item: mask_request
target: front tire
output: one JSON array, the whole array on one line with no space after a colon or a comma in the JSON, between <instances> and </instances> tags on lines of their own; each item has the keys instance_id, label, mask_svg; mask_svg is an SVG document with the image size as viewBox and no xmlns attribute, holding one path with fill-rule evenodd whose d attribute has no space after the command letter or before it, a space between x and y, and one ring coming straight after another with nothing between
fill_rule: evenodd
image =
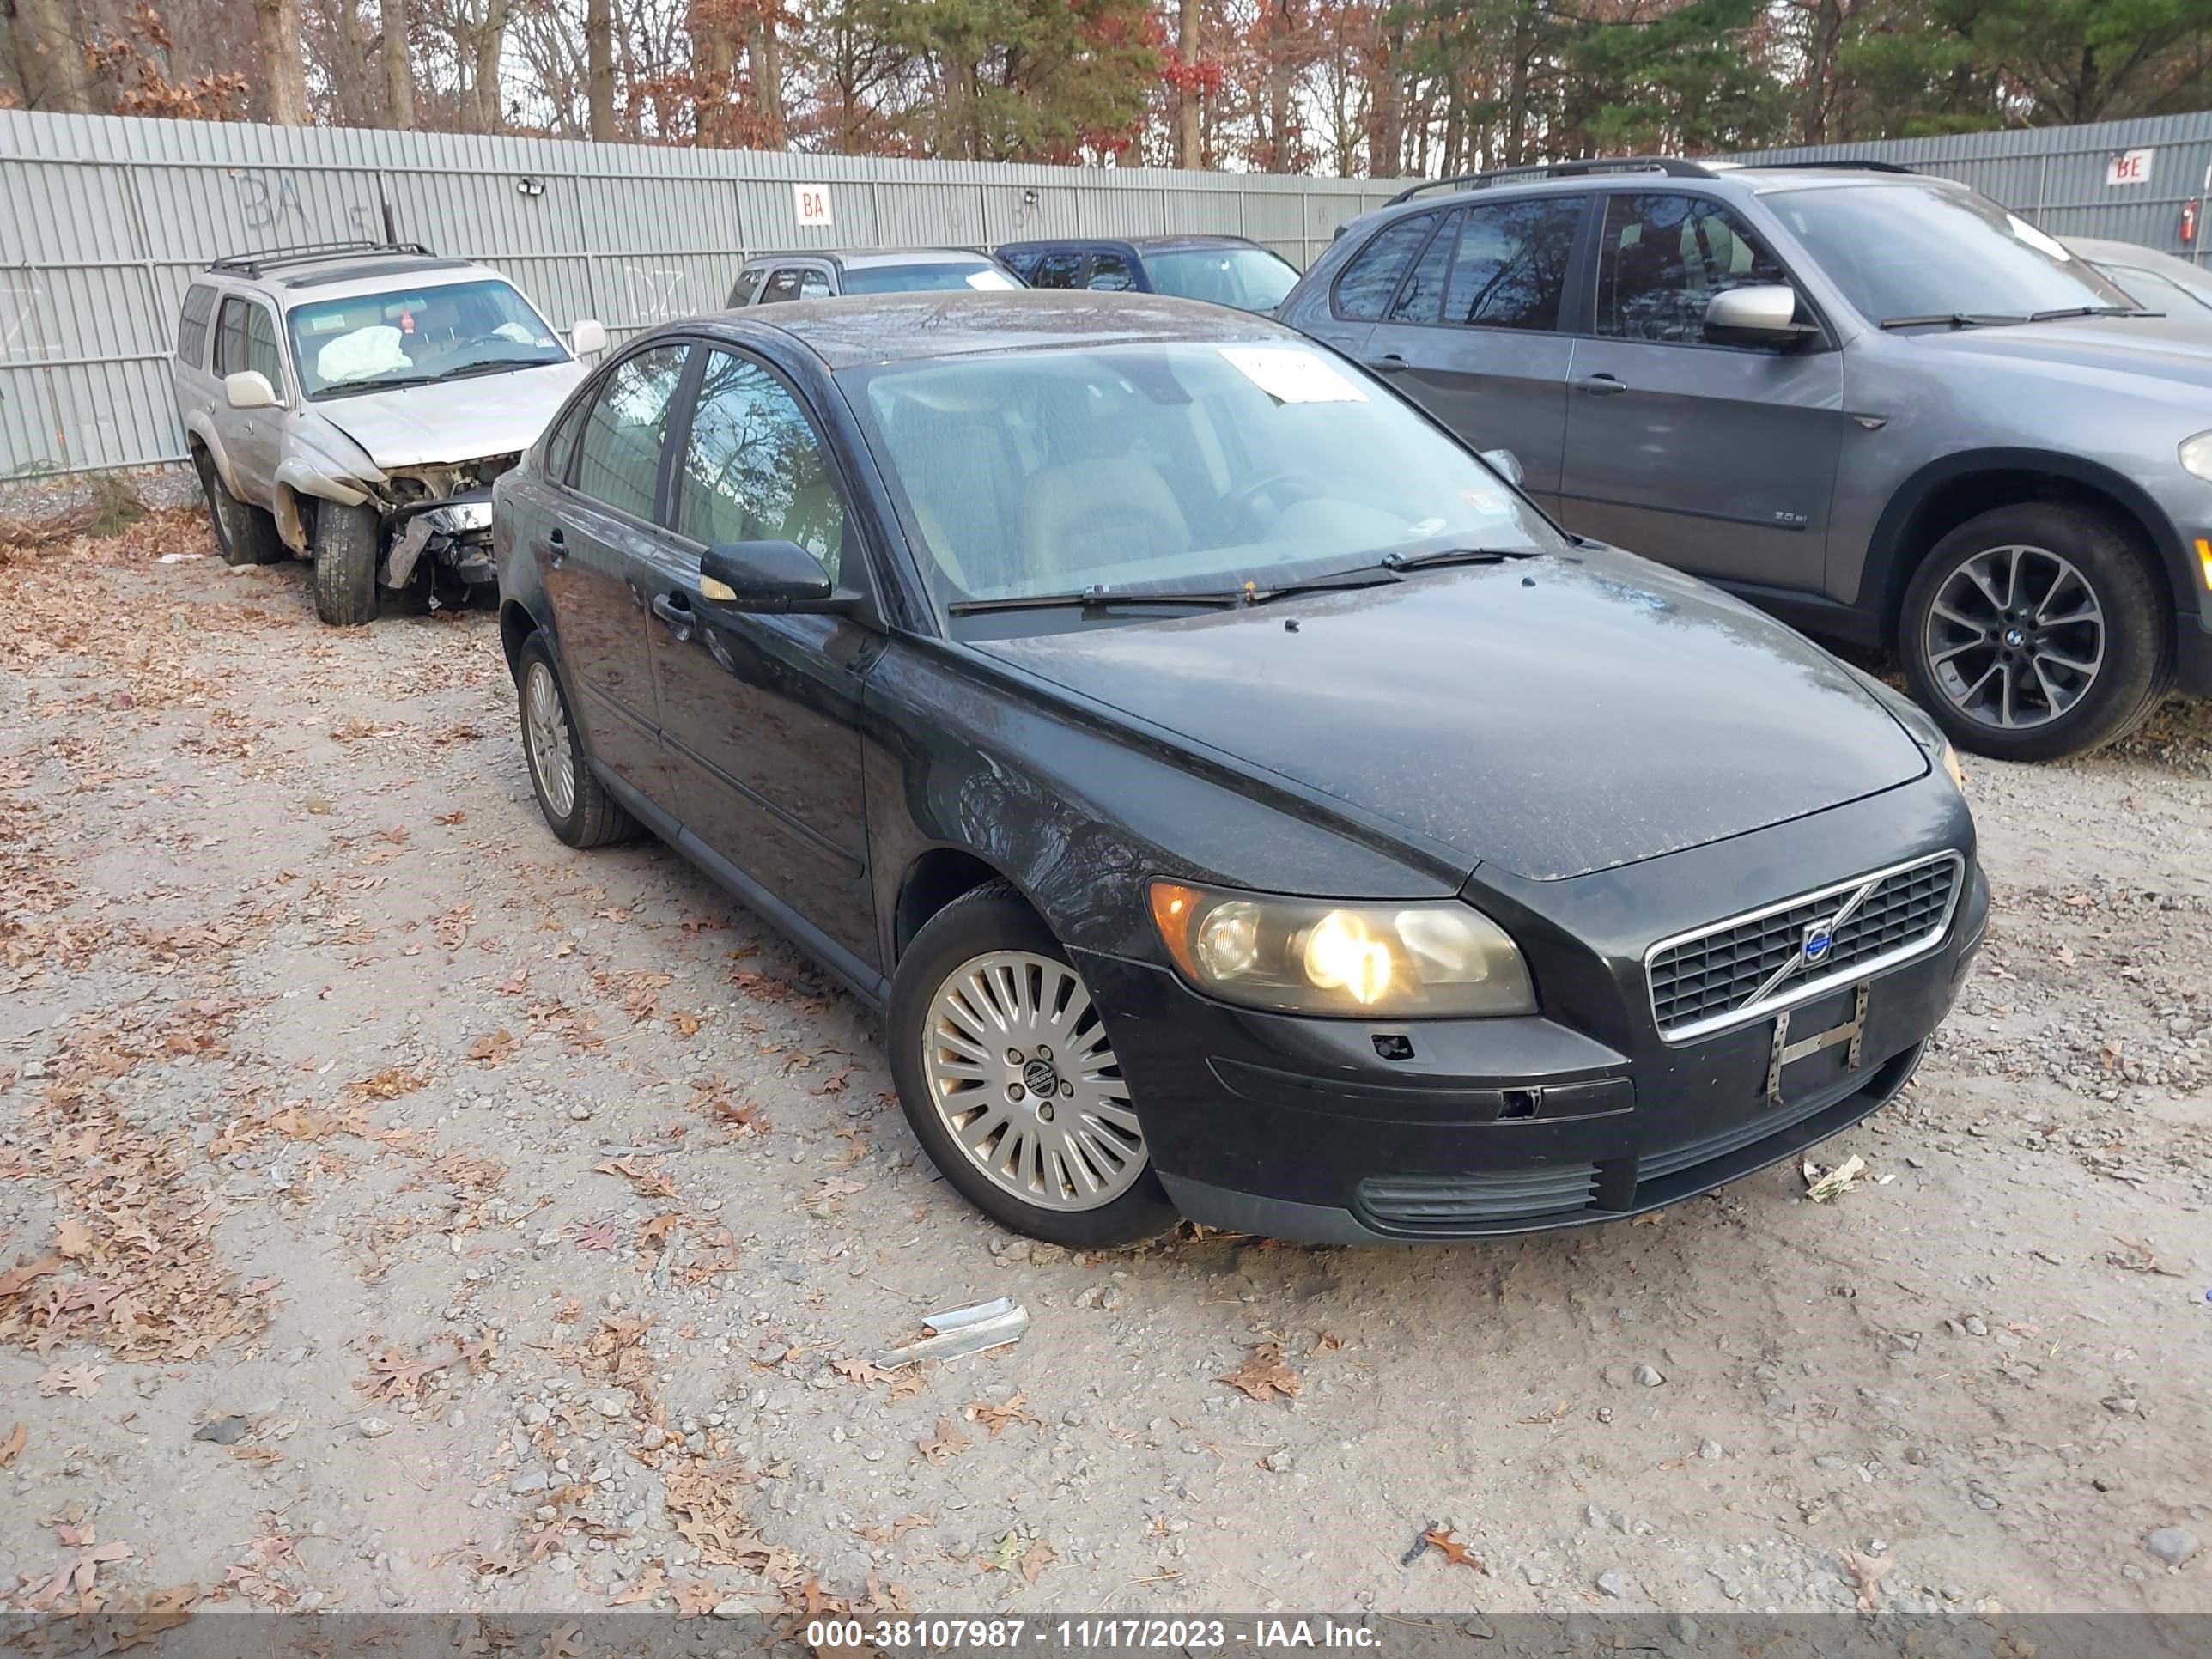
<instances>
[{"instance_id":1,"label":"front tire","mask_svg":"<svg viewBox=\"0 0 2212 1659\"><path fill-rule=\"evenodd\" d=\"M195 447L193 459L206 501L216 540L226 563L234 566L273 563L285 556L285 550L271 515L231 495L207 451Z\"/></svg>"},{"instance_id":2,"label":"front tire","mask_svg":"<svg viewBox=\"0 0 2212 1659\"><path fill-rule=\"evenodd\" d=\"M2034 762L2087 752L2123 737L2148 716L2172 680L2172 640L2166 597L2155 574L2111 523L2080 507L2025 503L1981 514L1942 538L1923 562L1907 590L1900 623L1900 650L1911 693L1959 748L2002 761Z\"/></svg>"},{"instance_id":3,"label":"front tire","mask_svg":"<svg viewBox=\"0 0 2212 1659\"><path fill-rule=\"evenodd\" d=\"M534 632L523 642L518 659L517 686L525 756L541 811L556 836L572 847L586 849L635 838L641 829L634 817L606 791L589 766L564 689L543 632Z\"/></svg>"},{"instance_id":4,"label":"front tire","mask_svg":"<svg viewBox=\"0 0 2212 1659\"><path fill-rule=\"evenodd\" d=\"M1131 1244L1164 1231L1176 1215L1151 1168L1146 1146L1103 1022L1081 978L1049 930L1008 884L994 881L957 899L923 926L897 965L886 1020L892 1071L908 1123L941 1173L971 1203L1006 1227L1051 1243L1083 1249Z\"/></svg>"},{"instance_id":5,"label":"front tire","mask_svg":"<svg viewBox=\"0 0 2212 1659\"><path fill-rule=\"evenodd\" d=\"M325 624L344 627L364 626L374 621L378 611L377 569L381 550L381 520L372 507L323 501L317 511L314 552L314 585L317 614Z\"/></svg>"}]
</instances>

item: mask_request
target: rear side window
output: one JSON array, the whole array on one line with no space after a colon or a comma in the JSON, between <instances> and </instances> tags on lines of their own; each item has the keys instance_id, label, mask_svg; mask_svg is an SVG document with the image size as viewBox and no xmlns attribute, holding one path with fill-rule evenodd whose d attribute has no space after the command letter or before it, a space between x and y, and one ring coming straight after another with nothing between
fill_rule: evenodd
<instances>
[{"instance_id":1,"label":"rear side window","mask_svg":"<svg viewBox=\"0 0 2212 1659\"><path fill-rule=\"evenodd\" d=\"M1433 323L1439 319L1445 283L1455 239L1456 213L1447 216L1441 228L1423 251L1389 312L1389 320Z\"/></svg>"},{"instance_id":2,"label":"rear side window","mask_svg":"<svg viewBox=\"0 0 2212 1659\"><path fill-rule=\"evenodd\" d=\"M1084 257L1080 252L1062 251L1045 254L1037 260L1035 270L1027 278L1032 287L1052 289L1068 289L1076 286L1084 262Z\"/></svg>"},{"instance_id":3,"label":"rear side window","mask_svg":"<svg viewBox=\"0 0 2212 1659\"><path fill-rule=\"evenodd\" d=\"M1443 313L1445 321L1464 325L1545 331L1558 329L1570 261L1585 210L1586 197L1541 197L1470 206L1465 210Z\"/></svg>"},{"instance_id":4,"label":"rear side window","mask_svg":"<svg viewBox=\"0 0 2212 1659\"><path fill-rule=\"evenodd\" d=\"M209 326L214 312L216 291L206 284L194 284L188 288L183 303L177 339L177 355L185 365L203 368L207 363Z\"/></svg>"},{"instance_id":5,"label":"rear side window","mask_svg":"<svg viewBox=\"0 0 2212 1659\"><path fill-rule=\"evenodd\" d=\"M1102 252L1094 258L1091 271L1085 286L1093 290L1124 291L1134 289L1135 281L1127 259L1119 253Z\"/></svg>"},{"instance_id":6,"label":"rear side window","mask_svg":"<svg viewBox=\"0 0 2212 1659\"><path fill-rule=\"evenodd\" d=\"M727 303L732 308L744 306L751 302L765 273L763 269L755 268L741 271L731 292Z\"/></svg>"},{"instance_id":7,"label":"rear side window","mask_svg":"<svg viewBox=\"0 0 2212 1659\"><path fill-rule=\"evenodd\" d=\"M1382 229L1346 264L1334 289L1337 315L1352 320L1380 321L1396 291L1407 268L1434 229L1438 216L1431 212L1398 221Z\"/></svg>"},{"instance_id":8,"label":"rear side window","mask_svg":"<svg viewBox=\"0 0 2212 1659\"><path fill-rule=\"evenodd\" d=\"M1668 194L1621 194L1608 200L1599 257L1596 331L1602 336L1662 343L1702 343L1706 307L1714 295L1734 287L1788 283L1788 276L1772 255L1720 204L1703 198Z\"/></svg>"},{"instance_id":9,"label":"rear side window","mask_svg":"<svg viewBox=\"0 0 2212 1659\"><path fill-rule=\"evenodd\" d=\"M584 495L640 520L652 520L654 514L661 453L669 406L682 379L689 349L682 344L651 348L621 362L609 373L592 400L580 441L575 487Z\"/></svg>"}]
</instances>

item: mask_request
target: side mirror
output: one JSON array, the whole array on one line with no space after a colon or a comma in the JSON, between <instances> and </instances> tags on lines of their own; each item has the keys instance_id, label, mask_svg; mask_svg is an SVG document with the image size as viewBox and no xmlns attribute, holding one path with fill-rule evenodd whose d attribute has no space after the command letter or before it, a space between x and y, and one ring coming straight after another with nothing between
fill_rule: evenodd
<instances>
[{"instance_id":1,"label":"side mirror","mask_svg":"<svg viewBox=\"0 0 2212 1659\"><path fill-rule=\"evenodd\" d=\"M1814 332L1809 327L1794 322L1798 301L1795 289L1787 284L1766 284L1729 289L1713 296L1707 307L1703 332L1708 343L1775 347L1793 345Z\"/></svg>"},{"instance_id":2,"label":"side mirror","mask_svg":"<svg viewBox=\"0 0 2212 1659\"><path fill-rule=\"evenodd\" d=\"M227 404L233 409L245 410L270 408L278 405L279 399L270 382L262 372L249 369L233 372L224 377L224 389Z\"/></svg>"},{"instance_id":3,"label":"side mirror","mask_svg":"<svg viewBox=\"0 0 2212 1659\"><path fill-rule=\"evenodd\" d=\"M779 613L819 611L835 609L837 603L832 578L819 559L799 544L784 539L726 544L709 548L702 558L700 590L702 601L735 612Z\"/></svg>"},{"instance_id":4,"label":"side mirror","mask_svg":"<svg viewBox=\"0 0 2212 1659\"><path fill-rule=\"evenodd\" d=\"M573 354L579 356L591 356L604 350L608 343L605 326L599 319L585 318L574 320L571 328L571 347Z\"/></svg>"},{"instance_id":5,"label":"side mirror","mask_svg":"<svg viewBox=\"0 0 2212 1659\"><path fill-rule=\"evenodd\" d=\"M1517 489L1524 487L1525 472L1515 453L1508 448L1496 448L1480 452L1480 458Z\"/></svg>"}]
</instances>

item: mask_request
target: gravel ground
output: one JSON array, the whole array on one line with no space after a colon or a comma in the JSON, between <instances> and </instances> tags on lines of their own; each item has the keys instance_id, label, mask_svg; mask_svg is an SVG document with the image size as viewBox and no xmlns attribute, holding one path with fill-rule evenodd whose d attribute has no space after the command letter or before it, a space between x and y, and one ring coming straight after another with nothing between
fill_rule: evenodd
<instances>
[{"instance_id":1,"label":"gravel ground","mask_svg":"<svg viewBox=\"0 0 2212 1659\"><path fill-rule=\"evenodd\" d=\"M414 611L346 634L316 625L301 566L225 570L197 516L163 511L116 539L0 555L0 1583L18 1607L574 1609L656 1606L699 1616L816 1607L1071 1610L2212 1609L2212 708L2173 705L2129 745L2069 767L1972 769L1997 909L1984 964L1912 1091L1816 1156L1864 1158L1869 1177L1823 1205L1785 1168L1638 1223L1456 1249L1312 1249L1215 1235L1087 1259L995 1232L920 1163L861 1013L685 863L654 847L577 854L544 831L531 800L492 617ZM869 1363L932 1311L1009 1292L1035 1321L1013 1348L892 1375Z\"/></svg>"}]
</instances>

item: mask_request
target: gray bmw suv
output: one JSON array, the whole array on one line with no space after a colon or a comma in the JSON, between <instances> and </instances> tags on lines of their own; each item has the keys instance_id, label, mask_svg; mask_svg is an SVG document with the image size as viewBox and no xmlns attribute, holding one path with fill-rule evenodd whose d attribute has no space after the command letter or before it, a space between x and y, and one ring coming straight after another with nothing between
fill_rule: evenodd
<instances>
[{"instance_id":1,"label":"gray bmw suv","mask_svg":"<svg viewBox=\"0 0 2212 1659\"><path fill-rule=\"evenodd\" d=\"M1514 450L1528 493L1571 531L1656 557L1730 588L1810 632L1899 649L1914 693L1962 749L2015 761L2075 754L2124 735L2170 687L2212 696L2212 331L2161 323L2061 243L1965 186L1877 163L1749 167L1634 157L1478 175L1419 186L1347 227L1278 310L1282 319L1381 372L1443 424L1479 445Z\"/></svg>"}]
</instances>

